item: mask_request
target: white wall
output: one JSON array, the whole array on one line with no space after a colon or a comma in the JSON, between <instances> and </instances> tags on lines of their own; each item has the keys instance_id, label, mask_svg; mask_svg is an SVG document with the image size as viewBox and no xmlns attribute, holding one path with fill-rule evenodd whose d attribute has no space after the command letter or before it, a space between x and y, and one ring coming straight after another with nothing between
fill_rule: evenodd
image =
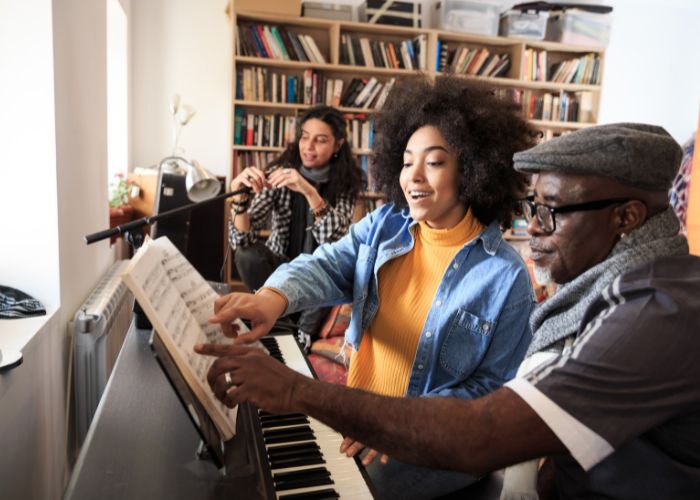
<instances>
[{"instance_id":1,"label":"white wall","mask_svg":"<svg viewBox=\"0 0 700 500\"><path fill-rule=\"evenodd\" d=\"M180 95L183 103L191 104L198 112L182 132L179 146L184 147L186 157L195 159L214 174L227 176L230 164L232 85L232 39L230 21L224 13L228 0L150 0L130 3L130 17L132 42L131 65L132 84L131 123L132 166L146 166L156 164L172 150L171 116L168 111L169 97L175 93Z\"/></svg>"},{"instance_id":2,"label":"white wall","mask_svg":"<svg viewBox=\"0 0 700 500\"><path fill-rule=\"evenodd\" d=\"M84 300L112 261L108 240L90 245L85 244L83 236L109 227L107 184L107 121L106 2L90 0L54 0L54 41L55 67L57 180L59 227L62 320L67 321Z\"/></svg>"},{"instance_id":3,"label":"white wall","mask_svg":"<svg viewBox=\"0 0 700 500\"><path fill-rule=\"evenodd\" d=\"M0 140L2 144L3 165L0 169L0 284L15 287L37 298L48 308L55 309L60 303L58 251L55 134L53 80L54 75L51 6L51 0L0 2L0 76L0 94L3 98L2 112L0 112Z\"/></svg>"},{"instance_id":4,"label":"white wall","mask_svg":"<svg viewBox=\"0 0 700 500\"><path fill-rule=\"evenodd\" d=\"M106 241L87 248L82 236L108 226L106 150L106 14L104 1L84 0L13 0L0 2L0 74L12 76L0 79L0 95L4 95L0 124L4 161L0 173L0 283L15 286L39 298L50 309L47 317L13 321L13 327L26 327L26 342L15 347L24 353L24 364L0 376L0 441L7 452L0 455L0 497L35 499L61 498L66 462L64 403L69 351L66 323L96 283L113 257Z\"/></svg>"},{"instance_id":5,"label":"white wall","mask_svg":"<svg viewBox=\"0 0 700 500\"><path fill-rule=\"evenodd\" d=\"M614 6L611 39L606 53L599 123L626 121L647 122L665 127L676 140L682 143L688 140L697 126L700 100L700 4L697 0L607 0L603 3Z\"/></svg>"}]
</instances>

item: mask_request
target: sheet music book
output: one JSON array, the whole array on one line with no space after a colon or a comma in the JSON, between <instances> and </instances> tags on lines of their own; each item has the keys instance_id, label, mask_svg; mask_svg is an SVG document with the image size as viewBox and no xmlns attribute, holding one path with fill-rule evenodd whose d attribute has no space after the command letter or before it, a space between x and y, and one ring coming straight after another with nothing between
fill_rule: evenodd
<instances>
[{"instance_id":1,"label":"sheet music book","mask_svg":"<svg viewBox=\"0 0 700 500\"><path fill-rule=\"evenodd\" d=\"M232 342L223 333L219 325L207 323L207 319L213 315L216 293L207 282L192 266L166 236L153 240L148 238L138 250L121 275L125 283L131 289L154 328L154 334L166 350L186 384L204 408L218 430L223 442L235 436L237 408L229 409L217 400L207 383L206 374L214 359L194 353L193 346L197 343L221 343ZM249 331L243 323L238 320L239 332ZM195 418L191 408L187 408L191 417Z\"/></svg>"}]
</instances>

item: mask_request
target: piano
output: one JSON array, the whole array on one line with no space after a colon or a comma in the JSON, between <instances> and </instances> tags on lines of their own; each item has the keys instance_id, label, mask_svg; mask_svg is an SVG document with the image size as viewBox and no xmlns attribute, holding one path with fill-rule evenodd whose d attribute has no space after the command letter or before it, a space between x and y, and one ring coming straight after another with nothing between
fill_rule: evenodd
<instances>
[{"instance_id":1,"label":"piano","mask_svg":"<svg viewBox=\"0 0 700 500\"><path fill-rule=\"evenodd\" d=\"M372 499L371 486L364 470L356 459L349 458L339 452L342 436L320 422L301 414L273 415L259 410L251 405L240 405L236 436L226 444L226 475L211 461L197 458L196 453L200 439L188 416L154 357L148 344L150 331L138 329L132 324L76 463L64 499L149 499L153 498L318 500L323 499ZM313 377L310 367L292 335L266 337L263 342L270 353L298 372Z\"/></svg>"}]
</instances>

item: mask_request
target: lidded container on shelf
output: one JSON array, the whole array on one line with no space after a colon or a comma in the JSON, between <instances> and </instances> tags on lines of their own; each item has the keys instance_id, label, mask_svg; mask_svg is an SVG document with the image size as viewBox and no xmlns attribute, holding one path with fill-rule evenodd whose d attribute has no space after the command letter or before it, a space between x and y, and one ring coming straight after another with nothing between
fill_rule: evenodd
<instances>
[{"instance_id":1,"label":"lidded container on shelf","mask_svg":"<svg viewBox=\"0 0 700 500\"><path fill-rule=\"evenodd\" d=\"M544 10L522 8L521 4L513 7L513 9L505 11L500 15L499 28L499 35L503 36L528 39L533 40L543 40L545 37L549 12Z\"/></svg>"},{"instance_id":2,"label":"lidded container on shelf","mask_svg":"<svg viewBox=\"0 0 700 500\"><path fill-rule=\"evenodd\" d=\"M301 6L302 12L302 16L307 17L329 19L343 21L364 22L366 18L366 0L302 0Z\"/></svg>"},{"instance_id":3,"label":"lidded container on shelf","mask_svg":"<svg viewBox=\"0 0 700 500\"><path fill-rule=\"evenodd\" d=\"M440 28L444 30L487 35L498 35L499 14L504 8L504 4L507 5L503 0L443 0L438 6L440 22Z\"/></svg>"},{"instance_id":4,"label":"lidded container on shelf","mask_svg":"<svg viewBox=\"0 0 700 500\"><path fill-rule=\"evenodd\" d=\"M435 16L437 9L438 0L366 0L367 7L366 12L366 22L373 24L385 24L415 28L432 28L436 27L437 23Z\"/></svg>"},{"instance_id":5,"label":"lidded container on shelf","mask_svg":"<svg viewBox=\"0 0 700 500\"><path fill-rule=\"evenodd\" d=\"M551 11L547 23L546 40L554 41L569 44L595 46L603 48L607 46L610 34L612 19L610 13L613 7L603 6L587 6L576 4L578 8L566 8ZM565 6L567 4L556 4Z\"/></svg>"},{"instance_id":6,"label":"lidded container on shelf","mask_svg":"<svg viewBox=\"0 0 700 500\"><path fill-rule=\"evenodd\" d=\"M612 18L609 13L614 9L609 6L602 5L596 0L580 0L576 3L570 3L539 1L522 3L515 5L511 9L501 14L499 34L503 36L518 37L536 40L543 39L568 44L594 46L604 48L608 42Z\"/></svg>"}]
</instances>

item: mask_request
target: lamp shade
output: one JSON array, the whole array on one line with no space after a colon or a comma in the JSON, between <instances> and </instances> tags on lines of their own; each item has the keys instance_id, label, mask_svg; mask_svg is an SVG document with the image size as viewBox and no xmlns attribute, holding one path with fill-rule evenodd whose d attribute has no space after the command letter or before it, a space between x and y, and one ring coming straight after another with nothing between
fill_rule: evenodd
<instances>
[{"instance_id":1,"label":"lamp shade","mask_svg":"<svg viewBox=\"0 0 700 500\"><path fill-rule=\"evenodd\" d=\"M190 163L186 177L186 186L188 198L194 202L204 201L213 197L219 193L221 186L218 180L193 159Z\"/></svg>"},{"instance_id":2,"label":"lamp shade","mask_svg":"<svg viewBox=\"0 0 700 500\"><path fill-rule=\"evenodd\" d=\"M161 160L158 167L159 175L166 165L176 165L181 164L185 166L186 172L185 184L187 192L187 197L194 202L200 202L212 198L218 194L221 187L219 181L195 160L187 160L181 157L175 156L170 156ZM160 176L158 182L160 183Z\"/></svg>"}]
</instances>

